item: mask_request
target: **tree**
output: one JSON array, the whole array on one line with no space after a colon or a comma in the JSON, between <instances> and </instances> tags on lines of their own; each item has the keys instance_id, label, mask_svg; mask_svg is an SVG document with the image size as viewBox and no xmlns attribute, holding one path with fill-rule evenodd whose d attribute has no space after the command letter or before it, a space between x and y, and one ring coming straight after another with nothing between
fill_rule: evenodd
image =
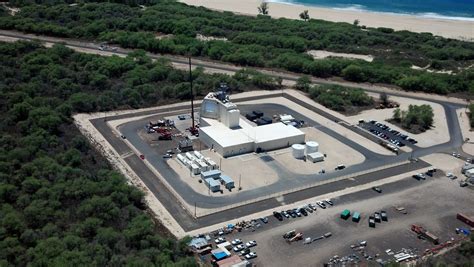
<instances>
[{"instance_id":1,"label":"tree","mask_svg":"<svg viewBox=\"0 0 474 267\"><path fill-rule=\"evenodd\" d=\"M268 4L267 2L263 2L258 6L258 10L259 14L266 15L268 15L269 9Z\"/></svg>"},{"instance_id":2,"label":"tree","mask_svg":"<svg viewBox=\"0 0 474 267\"><path fill-rule=\"evenodd\" d=\"M311 80L309 76L303 76L299 78L296 83L295 88L304 92L308 92L310 88L311 84Z\"/></svg>"},{"instance_id":3,"label":"tree","mask_svg":"<svg viewBox=\"0 0 474 267\"><path fill-rule=\"evenodd\" d=\"M379 97L382 104L382 105L387 106L389 103L389 98L387 94L388 93L382 92Z\"/></svg>"},{"instance_id":4,"label":"tree","mask_svg":"<svg viewBox=\"0 0 474 267\"><path fill-rule=\"evenodd\" d=\"M308 10L304 10L303 12L299 14L300 18L304 20L304 21L308 21L310 18Z\"/></svg>"},{"instance_id":5,"label":"tree","mask_svg":"<svg viewBox=\"0 0 474 267\"><path fill-rule=\"evenodd\" d=\"M402 121L401 120L401 112L400 108L396 108L393 112L393 119L398 122Z\"/></svg>"},{"instance_id":6,"label":"tree","mask_svg":"<svg viewBox=\"0 0 474 267\"><path fill-rule=\"evenodd\" d=\"M359 19L355 19L353 23L354 26L358 26L360 24L360 20Z\"/></svg>"}]
</instances>

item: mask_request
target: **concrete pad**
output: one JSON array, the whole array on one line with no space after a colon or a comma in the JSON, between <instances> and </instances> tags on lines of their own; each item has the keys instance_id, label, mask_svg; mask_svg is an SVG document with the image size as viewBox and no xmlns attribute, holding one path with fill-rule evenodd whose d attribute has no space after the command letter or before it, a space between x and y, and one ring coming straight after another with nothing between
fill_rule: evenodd
<instances>
[{"instance_id":1,"label":"concrete pad","mask_svg":"<svg viewBox=\"0 0 474 267\"><path fill-rule=\"evenodd\" d=\"M436 153L437 154L433 154L422 157L421 159L432 165L434 167L443 171L446 173L450 172L459 177L460 178L464 178L464 176L461 172L461 168L464 166L465 162L462 160L451 155L446 154Z\"/></svg>"},{"instance_id":2,"label":"concrete pad","mask_svg":"<svg viewBox=\"0 0 474 267\"><path fill-rule=\"evenodd\" d=\"M300 174L313 174L317 173L323 169L327 172L334 171L335 167L340 164L346 165L346 167L361 163L365 160L365 157L360 153L330 136L313 127L308 127L299 129L306 133L306 141L315 141L319 143L319 152L327 155L324 161L315 163L308 161L300 160L293 157L291 148L267 153L270 155L281 164L285 166L289 171Z\"/></svg>"},{"instance_id":3,"label":"concrete pad","mask_svg":"<svg viewBox=\"0 0 474 267\"><path fill-rule=\"evenodd\" d=\"M303 115L319 123L324 126L329 128L345 137L350 139L362 145L373 152L384 155L393 155L393 153L379 145L356 133L344 127L337 123L326 118L287 99L280 97L276 98L270 98L245 102L245 104L260 104L265 103L278 104L286 106ZM341 117L341 114L333 111L329 112L329 110L323 107L307 97L295 91L290 91L292 94L302 100L320 108L329 113L335 113L336 116Z\"/></svg>"}]
</instances>

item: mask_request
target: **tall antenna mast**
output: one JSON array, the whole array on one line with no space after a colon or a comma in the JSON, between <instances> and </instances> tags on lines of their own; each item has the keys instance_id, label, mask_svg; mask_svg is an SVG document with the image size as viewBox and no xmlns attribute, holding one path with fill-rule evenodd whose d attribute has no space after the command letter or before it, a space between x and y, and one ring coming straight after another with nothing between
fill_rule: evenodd
<instances>
[{"instance_id":1,"label":"tall antenna mast","mask_svg":"<svg viewBox=\"0 0 474 267\"><path fill-rule=\"evenodd\" d=\"M194 114L194 104L193 102L194 98L193 89L193 85L192 70L191 57L189 57L189 78L190 84L191 102L191 111L192 125L192 129L196 128L195 127Z\"/></svg>"}]
</instances>

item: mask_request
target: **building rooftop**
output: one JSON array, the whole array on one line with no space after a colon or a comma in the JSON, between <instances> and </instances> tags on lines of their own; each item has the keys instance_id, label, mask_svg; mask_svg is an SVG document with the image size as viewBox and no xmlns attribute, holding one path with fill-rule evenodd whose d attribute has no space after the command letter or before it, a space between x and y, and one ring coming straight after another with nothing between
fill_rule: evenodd
<instances>
[{"instance_id":1,"label":"building rooftop","mask_svg":"<svg viewBox=\"0 0 474 267\"><path fill-rule=\"evenodd\" d=\"M223 147L227 147L247 143L261 143L269 141L281 139L281 138L291 136L296 136L304 134L302 131L290 125L286 125L280 122L261 126L253 126L240 117L239 124L239 128L231 129L214 119L202 118L209 126L200 127L200 130L205 132L209 136L210 136Z\"/></svg>"}]
</instances>

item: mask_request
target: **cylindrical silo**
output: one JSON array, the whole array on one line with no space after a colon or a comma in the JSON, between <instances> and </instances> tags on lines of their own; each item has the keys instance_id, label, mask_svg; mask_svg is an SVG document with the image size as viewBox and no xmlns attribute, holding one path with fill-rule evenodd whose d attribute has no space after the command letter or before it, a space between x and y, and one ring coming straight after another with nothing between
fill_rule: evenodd
<instances>
[{"instance_id":1,"label":"cylindrical silo","mask_svg":"<svg viewBox=\"0 0 474 267\"><path fill-rule=\"evenodd\" d=\"M294 158L299 159L304 158L305 146L300 144L295 144L293 145L292 146L292 153L294 157Z\"/></svg>"},{"instance_id":2,"label":"cylindrical silo","mask_svg":"<svg viewBox=\"0 0 474 267\"><path fill-rule=\"evenodd\" d=\"M310 141L306 142L306 154L310 154L316 152L318 152L319 146L319 144L317 142L313 141Z\"/></svg>"}]
</instances>

